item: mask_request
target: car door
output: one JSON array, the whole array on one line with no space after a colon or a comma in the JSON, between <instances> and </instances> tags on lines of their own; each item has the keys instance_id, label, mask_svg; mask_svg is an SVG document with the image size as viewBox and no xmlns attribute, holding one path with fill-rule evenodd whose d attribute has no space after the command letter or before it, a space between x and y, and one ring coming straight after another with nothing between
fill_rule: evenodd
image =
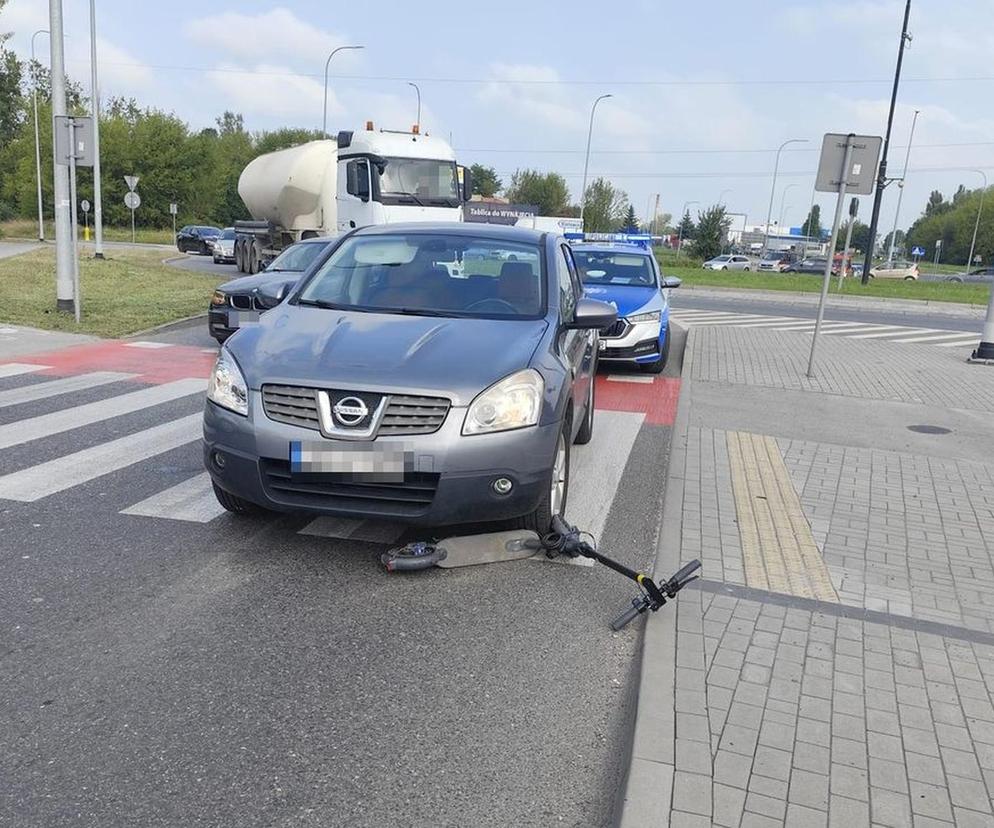
<instances>
[{"instance_id":1,"label":"car door","mask_svg":"<svg viewBox=\"0 0 994 828\"><path fill-rule=\"evenodd\" d=\"M596 340L596 332L575 330L564 327L573 320L577 302L581 295L580 281L572 254L567 245L557 242L555 258L560 310L560 324L562 328L560 339L561 356L570 371L574 414L573 423L574 431L579 427L592 380L593 356L593 344Z\"/></svg>"}]
</instances>

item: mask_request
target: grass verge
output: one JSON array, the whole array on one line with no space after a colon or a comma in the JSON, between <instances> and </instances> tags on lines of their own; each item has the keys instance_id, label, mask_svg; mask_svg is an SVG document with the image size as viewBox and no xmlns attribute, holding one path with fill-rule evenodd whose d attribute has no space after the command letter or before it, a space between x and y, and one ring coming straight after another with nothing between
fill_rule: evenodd
<instances>
[{"instance_id":1,"label":"grass verge","mask_svg":"<svg viewBox=\"0 0 994 828\"><path fill-rule=\"evenodd\" d=\"M206 311L214 286L226 280L163 265L161 251L116 248L106 252L107 259L98 261L89 256L80 256L81 323L77 326L72 315L56 311L54 249L48 248L0 260L0 322L109 337L118 337Z\"/></svg>"},{"instance_id":2,"label":"grass verge","mask_svg":"<svg viewBox=\"0 0 994 828\"><path fill-rule=\"evenodd\" d=\"M38 240L38 225L36 220L15 219L0 223L0 238L11 240ZM176 244L170 228L162 229L136 227L135 242L147 244ZM103 241L124 242L131 242L131 228L104 226L103 231ZM55 238L54 222L45 220L45 238L50 240ZM83 239L83 229L81 226L79 235L81 243ZM91 226L91 241L93 231Z\"/></svg>"}]
</instances>

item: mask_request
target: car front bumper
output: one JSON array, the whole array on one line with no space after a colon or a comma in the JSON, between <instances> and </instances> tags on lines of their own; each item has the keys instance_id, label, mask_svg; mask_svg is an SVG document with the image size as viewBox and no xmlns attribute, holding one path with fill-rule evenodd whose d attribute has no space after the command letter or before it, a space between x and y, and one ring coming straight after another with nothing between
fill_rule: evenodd
<instances>
[{"instance_id":1,"label":"car front bumper","mask_svg":"<svg viewBox=\"0 0 994 828\"><path fill-rule=\"evenodd\" d=\"M630 323L628 329L621 337L607 338L600 338L599 353L598 360L605 361L630 362L634 363L653 362L658 359L665 340L665 327L668 317L661 322L654 321Z\"/></svg>"},{"instance_id":2,"label":"car front bumper","mask_svg":"<svg viewBox=\"0 0 994 828\"><path fill-rule=\"evenodd\" d=\"M270 420L263 411L260 391L250 391L250 416L245 418L209 402L205 403L203 448L205 466L216 485L234 495L275 511L383 519L413 524L437 526L511 519L532 513L548 488L559 426L552 424L493 434L464 437L461 433L466 408L450 408L442 427L433 434L406 437L382 437L370 443L326 439L317 431ZM410 466L402 481L376 482L357 476L351 480L338 475L293 473L290 463L290 445L296 441L342 452L373 447L407 452ZM506 496L495 493L492 483L502 477L512 480L512 489Z\"/></svg>"},{"instance_id":3,"label":"car front bumper","mask_svg":"<svg viewBox=\"0 0 994 828\"><path fill-rule=\"evenodd\" d=\"M226 339L246 324L252 324L259 321L260 312L255 310L238 310L227 305L221 306L211 305L208 311L208 324L209 332L212 337L221 341Z\"/></svg>"}]
</instances>

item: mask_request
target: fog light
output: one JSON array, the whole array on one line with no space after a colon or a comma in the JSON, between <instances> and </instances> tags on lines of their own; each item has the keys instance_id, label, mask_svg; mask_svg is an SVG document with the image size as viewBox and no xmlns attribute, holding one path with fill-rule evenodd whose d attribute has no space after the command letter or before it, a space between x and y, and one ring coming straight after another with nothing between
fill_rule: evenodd
<instances>
[{"instance_id":1,"label":"fog light","mask_svg":"<svg viewBox=\"0 0 994 828\"><path fill-rule=\"evenodd\" d=\"M219 452L214 451L212 458L215 466L219 469L224 469L225 465L225 459L223 455Z\"/></svg>"},{"instance_id":2,"label":"fog light","mask_svg":"<svg viewBox=\"0 0 994 828\"><path fill-rule=\"evenodd\" d=\"M505 495L509 493L513 487L512 480L502 477L495 480L492 485L493 491L499 495Z\"/></svg>"}]
</instances>

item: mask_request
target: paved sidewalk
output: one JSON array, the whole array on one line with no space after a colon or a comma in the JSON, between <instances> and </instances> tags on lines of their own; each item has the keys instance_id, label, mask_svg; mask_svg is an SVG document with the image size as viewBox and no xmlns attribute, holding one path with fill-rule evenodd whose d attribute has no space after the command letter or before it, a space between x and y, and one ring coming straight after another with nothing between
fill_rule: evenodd
<instances>
[{"instance_id":1,"label":"paved sidewalk","mask_svg":"<svg viewBox=\"0 0 994 828\"><path fill-rule=\"evenodd\" d=\"M703 559L703 580L649 620L632 764L622 824L626 827L668 825L913 826L994 824L994 394L994 369L964 363L964 355L922 346L823 338L815 380L804 377L810 337L798 333L701 327L689 333L657 569L666 573L693 556Z\"/></svg>"},{"instance_id":2,"label":"paved sidewalk","mask_svg":"<svg viewBox=\"0 0 994 828\"><path fill-rule=\"evenodd\" d=\"M98 337L87 335L56 331L50 331L24 326L0 323L0 360L6 360L15 357L41 353L67 347L73 345L99 341Z\"/></svg>"}]
</instances>

